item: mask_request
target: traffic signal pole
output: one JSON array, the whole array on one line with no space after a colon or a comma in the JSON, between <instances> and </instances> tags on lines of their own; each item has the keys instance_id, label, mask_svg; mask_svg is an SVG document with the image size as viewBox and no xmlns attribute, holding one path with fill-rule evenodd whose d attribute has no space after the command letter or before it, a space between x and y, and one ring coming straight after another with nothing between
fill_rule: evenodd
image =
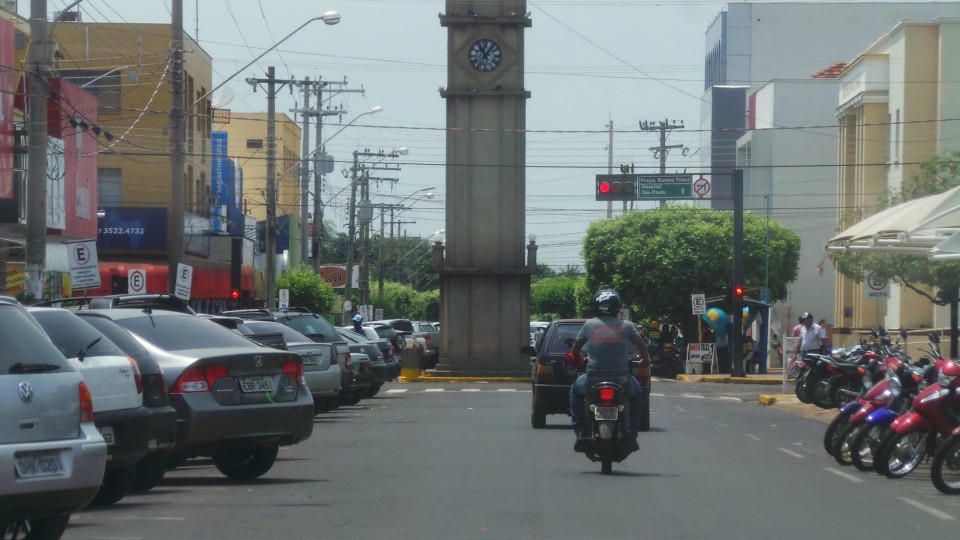
<instances>
[{"instance_id":1,"label":"traffic signal pole","mask_svg":"<svg viewBox=\"0 0 960 540\"><path fill-rule=\"evenodd\" d=\"M743 265L743 205L743 172L740 168L733 171L732 186L733 208L733 287L743 287L744 270ZM742 310L744 306L742 294L733 293L733 333L731 337L732 377L745 377L743 358L743 325Z\"/></svg>"}]
</instances>

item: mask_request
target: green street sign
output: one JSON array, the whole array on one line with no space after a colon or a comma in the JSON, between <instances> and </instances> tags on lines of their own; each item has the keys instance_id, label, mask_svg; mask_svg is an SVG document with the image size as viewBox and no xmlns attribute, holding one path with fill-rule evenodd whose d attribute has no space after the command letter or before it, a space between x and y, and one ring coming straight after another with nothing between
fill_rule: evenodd
<instances>
[{"instance_id":1,"label":"green street sign","mask_svg":"<svg viewBox=\"0 0 960 540\"><path fill-rule=\"evenodd\" d=\"M681 199L692 199L692 175L688 174L642 174L636 176L637 180L636 187L636 200Z\"/></svg>"}]
</instances>

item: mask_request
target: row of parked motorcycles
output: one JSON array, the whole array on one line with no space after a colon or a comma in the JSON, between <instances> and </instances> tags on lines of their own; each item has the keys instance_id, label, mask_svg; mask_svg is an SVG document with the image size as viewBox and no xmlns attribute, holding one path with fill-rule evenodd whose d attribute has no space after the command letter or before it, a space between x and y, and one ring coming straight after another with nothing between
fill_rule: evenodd
<instances>
[{"instance_id":1,"label":"row of parked motorcycles","mask_svg":"<svg viewBox=\"0 0 960 540\"><path fill-rule=\"evenodd\" d=\"M790 368L799 370L796 379L796 393L799 400L826 408L839 407L839 412L829 425L824 436L824 449L841 465L853 465L861 471L874 471L893 479L902 478L912 472L926 459L930 459L931 480L938 490L947 494L960 494L960 363L941 356L938 334L931 333L923 356L914 363L898 346L893 346L885 328L872 331L872 339L849 350L834 351L831 355L809 354Z\"/></svg>"}]
</instances>

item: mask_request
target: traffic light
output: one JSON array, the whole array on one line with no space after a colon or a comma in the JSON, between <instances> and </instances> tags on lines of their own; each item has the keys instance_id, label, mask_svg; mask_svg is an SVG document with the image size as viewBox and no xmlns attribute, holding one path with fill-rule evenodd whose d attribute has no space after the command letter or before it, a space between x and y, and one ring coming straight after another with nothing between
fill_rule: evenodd
<instances>
[{"instance_id":1,"label":"traffic light","mask_svg":"<svg viewBox=\"0 0 960 540\"><path fill-rule=\"evenodd\" d=\"M636 182L635 175L597 175L596 180L595 201L631 201L636 200Z\"/></svg>"},{"instance_id":2,"label":"traffic light","mask_svg":"<svg viewBox=\"0 0 960 540\"><path fill-rule=\"evenodd\" d=\"M742 303L744 296L745 288L741 285L735 285L733 288L733 298L734 302L738 303Z\"/></svg>"},{"instance_id":3,"label":"traffic light","mask_svg":"<svg viewBox=\"0 0 960 540\"><path fill-rule=\"evenodd\" d=\"M232 289L231 292L231 299L235 300L239 299L241 294L239 289Z\"/></svg>"}]
</instances>

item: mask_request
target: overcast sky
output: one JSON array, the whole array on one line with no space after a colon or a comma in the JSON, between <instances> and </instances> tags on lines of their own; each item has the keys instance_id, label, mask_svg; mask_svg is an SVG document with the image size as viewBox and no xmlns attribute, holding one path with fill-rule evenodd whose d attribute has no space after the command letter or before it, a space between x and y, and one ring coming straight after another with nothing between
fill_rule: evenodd
<instances>
[{"instance_id":1,"label":"overcast sky","mask_svg":"<svg viewBox=\"0 0 960 540\"><path fill-rule=\"evenodd\" d=\"M581 264L581 239L590 222L606 216L606 204L593 201L594 175L607 172L607 123L612 120L615 130L612 157L615 164L636 164L639 172L657 172L658 164L649 148L657 144L657 133L640 131L639 121L677 120L688 128L672 132L668 144L684 144L688 156L675 149L668 158L668 172L697 172L705 31L727 3L705 0L543 0L527 2L533 24L526 32L526 88L533 94L527 105L527 232L538 235L539 261L558 267ZM348 185L341 173L355 149L386 150L407 146L411 152L400 159L399 181L374 188L373 202L393 203L425 186L437 186L433 200L410 198L415 204L402 217L407 235L428 237L444 226L445 105L437 90L446 84L446 29L438 24L443 0L184 0L184 27L214 59L214 84L221 82L311 18L330 10L339 11L343 20L335 27L313 22L224 86L217 96L234 95L227 107L234 113L267 111L264 91L254 93L244 78L265 76L267 66L275 66L277 78L344 80L366 92L334 95L328 105L345 107L344 123L377 105L384 111L365 116L327 143L327 151L339 161L324 190L325 201ZM84 22L170 22L169 0L85 0L79 5ZM328 206L327 219L346 224L345 191ZM299 97L281 91L276 110L284 113L298 106ZM338 132L337 117L326 118L325 137ZM70 3L66 0L47 0L51 14ZM19 0L19 14L29 16L30 0Z\"/></svg>"}]
</instances>

